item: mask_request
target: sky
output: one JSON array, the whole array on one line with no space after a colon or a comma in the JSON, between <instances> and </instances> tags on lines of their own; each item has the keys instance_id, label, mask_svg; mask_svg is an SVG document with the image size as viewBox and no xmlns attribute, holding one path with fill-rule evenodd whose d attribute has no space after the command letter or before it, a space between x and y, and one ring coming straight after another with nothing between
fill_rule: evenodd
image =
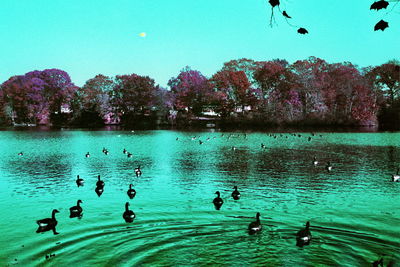
<instances>
[{"instance_id":1,"label":"sky","mask_svg":"<svg viewBox=\"0 0 400 267\"><path fill-rule=\"evenodd\" d=\"M299 35L296 28L290 27L275 8L276 24L272 27L268 26L272 8L266 0L78 0L0 0L0 84L13 75L21 75L29 71L58 68L68 72L76 85L81 86L89 79L98 74L111 76L134 73L151 77L162 86L166 86L169 79L178 75L180 70L187 66L200 71L208 77L222 68L223 63L233 59L246 58L257 60L286 59L290 63L313 56L320 57L331 63L349 61L361 67L381 64L393 59L399 59L400 51L400 3L390 12L395 3L391 2L387 10L376 11L368 9L374 0L301 0L281 0L280 8L292 16L291 23L305 28L309 31L309 35ZM389 28L384 31L373 32L373 27L381 18L389 22ZM147 33L145 37L138 35L143 32Z\"/></svg>"}]
</instances>

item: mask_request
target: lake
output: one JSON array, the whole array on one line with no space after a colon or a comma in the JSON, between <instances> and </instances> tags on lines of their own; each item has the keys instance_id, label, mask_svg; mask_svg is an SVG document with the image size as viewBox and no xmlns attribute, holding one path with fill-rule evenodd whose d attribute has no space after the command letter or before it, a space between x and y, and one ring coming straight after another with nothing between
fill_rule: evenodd
<instances>
[{"instance_id":1,"label":"lake","mask_svg":"<svg viewBox=\"0 0 400 267\"><path fill-rule=\"evenodd\" d=\"M299 133L295 136L291 133L243 132L197 132L165 130L139 131L97 131L62 130L58 131L0 131L0 202L1 208L0 265L44 266L67 266L73 264L80 266L203 266L207 265L300 266L368 266L383 255L385 265L393 260L399 265L400 249L400 183L391 182L391 177L400 165L400 133ZM51 217L52 209L57 209L57 236L51 231L36 233L38 226L36 220ZM308 246L296 246L296 234L308 220L311 224L312 240ZM248 235L247 226L254 220L257 212L261 213L262 232L254 235ZM83 216L79 218L69 218L69 208L76 205L78 199L82 200ZM126 223L122 216L127 201L137 216L132 223ZM104 191L100 198L95 191L98 174L105 183ZM215 209L212 202L219 190L224 203L220 210ZM236 184L241 194L240 200L233 200L231 194ZM137 193L132 200L126 195L130 183ZM78 175L85 180L85 185L79 188L75 182ZM137 177L133 169L141 165L142 176ZM329 173L324 167L329 160L333 166ZM133 154L129 159L123 152L124 148ZM312 163L314 155L320 163L314 167ZM109 150L108 156L102 152L103 146Z\"/></svg>"}]
</instances>

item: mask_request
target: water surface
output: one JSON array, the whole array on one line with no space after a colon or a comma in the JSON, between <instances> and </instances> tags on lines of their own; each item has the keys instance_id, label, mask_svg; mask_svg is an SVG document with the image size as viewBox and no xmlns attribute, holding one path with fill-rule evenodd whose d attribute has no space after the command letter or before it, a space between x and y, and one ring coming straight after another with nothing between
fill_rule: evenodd
<instances>
[{"instance_id":1,"label":"water surface","mask_svg":"<svg viewBox=\"0 0 400 267\"><path fill-rule=\"evenodd\" d=\"M41 266L66 266L79 263L79 266L149 266L206 265L313 266L367 266L384 254L385 264L392 260L399 261L400 234L400 183L389 182L400 163L400 133L324 133L313 136L309 133L298 133L301 137L285 133L274 133L277 137L271 137L269 133L210 132L148 131L4 131L0 132L0 202L1 208L0 265ZM36 220L49 217L53 208L61 211L57 215L59 236L49 232L36 234ZM297 248L295 234L306 222L310 220L313 239L309 246ZM260 234L249 236L246 229L259 211L264 228ZM132 224L123 220L124 205L128 200L137 217ZM69 208L82 199L83 218L69 218ZM98 197L94 191L98 174L105 182L104 194ZM218 189L225 203L219 211L214 209L212 202ZM243 198L235 202L230 195L236 184ZM126 193L131 182L138 194L131 201ZM85 185L78 188L75 182L77 174L85 179ZM333 163L333 171L329 173L323 168L328 160ZM135 177L134 168L141 164L142 177ZM134 154L130 159L121 152L125 148ZM313 155L321 162L316 168L312 166ZM102 147L109 148L109 156L102 153ZM261 143L266 144L266 150L261 149ZM90 152L91 158L85 158L86 152ZM16 155L22 150L23 156ZM56 256L45 259L52 254Z\"/></svg>"}]
</instances>

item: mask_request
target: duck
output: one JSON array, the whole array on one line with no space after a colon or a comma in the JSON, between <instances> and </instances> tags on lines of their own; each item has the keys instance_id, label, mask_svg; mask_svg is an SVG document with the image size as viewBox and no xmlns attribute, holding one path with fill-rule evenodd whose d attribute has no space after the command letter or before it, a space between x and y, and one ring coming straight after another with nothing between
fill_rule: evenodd
<instances>
[{"instance_id":1,"label":"duck","mask_svg":"<svg viewBox=\"0 0 400 267\"><path fill-rule=\"evenodd\" d=\"M330 162L328 161L325 168L326 168L326 169L329 173L332 169L332 166Z\"/></svg>"},{"instance_id":2,"label":"duck","mask_svg":"<svg viewBox=\"0 0 400 267\"><path fill-rule=\"evenodd\" d=\"M83 179L79 177L81 176L77 175L76 183L78 187L81 186L85 185L84 184L84 179Z\"/></svg>"},{"instance_id":3,"label":"duck","mask_svg":"<svg viewBox=\"0 0 400 267\"><path fill-rule=\"evenodd\" d=\"M58 222L57 221L55 217L55 214L60 212L56 209L53 209L51 218L47 218L39 220L36 221L39 227L36 232L38 233L43 232L50 230L53 230L53 232L55 235L59 233L57 233L55 228Z\"/></svg>"},{"instance_id":4,"label":"duck","mask_svg":"<svg viewBox=\"0 0 400 267\"><path fill-rule=\"evenodd\" d=\"M107 155L109 154L109 151L107 150L105 150L104 154Z\"/></svg>"},{"instance_id":5,"label":"duck","mask_svg":"<svg viewBox=\"0 0 400 267\"><path fill-rule=\"evenodd\" d=\"M132 153L128 152L127 153L127 157L130 158L132 157Z\"/></svg>"},{"instance_id":6,"label":"duck","mask_svg":"<svg viewBox=\"0 0 400 267\"><path fill-rule=\"evenodd\" d=\"M126 202L125 207L125 212L123 213L123 217L126 222L129 223L133 222L133 221L135 218L136 217L134 212L128 208L130 204L128 203L130 202Z\"/></svg>"},{"instance_id":7,"label":"duck","mask_svg":"<svg viewBox=\"0 0 400 267\"><path fill-rule=\"evenodd\" d=\"M214 198L213 203L217 211L218 210L219 210L223 204L223 201L221 197L220 199L220 192L218 191L216 191L217 196L218 197Z\"/></svg>"},{"instance_id":8,"label":"duck","mask_svg":"<svg viewBox=\"0 0 400 267\"><path fill-rule=\"evenodd\" d=\"M140 166L139 164L137 168L134 169L136 170L134 170L137 177L141 176L142 174L140 167Z\"/></svg>"},{"instance_id":9,"label":"duck","mask_svg":"<svg viewBox=\"0 0 400 267\"><path fill-rule=\"evenodd\" d=\"M261 144L261 148L264 149L267 147L262 143Z\"/></svg>"},{"instance_id":10,"label":"duck","mask_svg":"<svg viewBox=\"0 0 400 267\"><path fill-rule=\"evenodd\" d=\"M241 195L240 194L240 193L237 188L237 186L234 186L234 191L232 192L232 196L234 200L239 200Z\"/></svg>"},{"instance_id":11,"label":"duck","mask_svg":"<svg viewBox=\"0 0 400 267\"><path fill-rule=\"evenodd\" d=\"M199 143L200 145L203 144L203 141L199 140Z\"/></svg>"},{"instance_id":12,"label":"duck","mask_svg":"<svg viewBox=\"0 0 400 267\"><path fill-rule=\"evenodd\" d=\"M20 152L19 151L18 156L23 156L23 152Z\"/></svg>"},{"instance_id":13,"label":"duck","mask_svg":"<svg viewBox=\"0 0 400 267\"><path fill-rule=\"evenodd\" d=\"M123 152L124 155L125 153L126 155L127 151L124 147Z\"/></svg>"},{"instance_id":14,"label":"duck","mask_svg":"<svg viewBox=\"0 0 400 267\"><path fill-rule=\"evenodd\" d=\"M102 151L104 154L107 150L105 147L103 147Z\"/></svg>"},{"instance_id":15,"label":"duck","mask_svg":"<svg viewBox=\"0 0 400 267\"><path fill-rule=\"evenodd\" d=\"M89 158L90 157L90 153L88 151L85 156L87 157L85 158Z\"/></svg>"},{"instance_id":16,"label":"duck","mask_svg":"<svg viewBox=\"0 0 400 267\"><path fill-rule=\"evenodd\" d=\"M132 199L135 197L136 193L137 192L133 189L132 188L133 185L131 184L130 183L129 188L127 192L127 194L131 200Z\"/></svg>"},{"instance_id":17,"label":"duck","mask_svg":"<svg viewBox=\"0 0 400 267\"><path fill-rule=\"evenodd\" d=\"M314 155L313 161L313 165L316 166L317 166L319 162L317 160L315 156Z\"/></svg>"},{"instance_id":18,"label":"duck","mask_svg":"<svg viewBox=\"0 0 400 267\"><path fill-rule=\"evenodd\" d=\"M105 184L104 181L100 180L100 175L98 175L98 181L96 183L96 187L99 188L104 188Z\"/></svg>"},{"instance_id":19,"label":"duck","mask_svg":"<svg viewBox=\"0 0 400 267\"><path fill-rule=\"evenodd\" d=\"M70 208L70 218L77 217L81 215L83 210L81 206L79 205L84 202L80 201L82 200L78 200L77 203L77 205Z\"/></svg>"},{"instance_id":20,"label":"duck","mask_svg":"<svg viewBox=\"0 0 400 267\"><path fill-rule=\"evenodd\" d=\"M237 149L235 146L232 146L231 150L234 151Z\"/></svg>"},{"instance_id":21,"label":"duck","mask_svg":"<svg viewBox=\"0 0 400 267\"><path fill-rule=\"evenodd\" d=\"M400 177L399 173L400 169L398 167L396 174L394 175L392 175L392 181L395 182L400 182Z\"/></svg>"},{"instance_id":22,"label":"duck","mask_svg":"<svg viewBox=\"0 0 400 267\"><path fill-rule=\"evenodd\" d=\"M249 234L254 234L261 231L262 230L262 226L260 220L260 214L261 213L257 212L256 217L256 221L251 222L248 227Z\"/></svg>"},{"instance_id":23,"label":"duck","mask_svg":"<svg viewBox=\"0 0 400 267\"><path fill-rule=\"evenodd\" d=\"M310 226L310 222L308 220L305 228L298 231L296 235L297 244L300 246L305 245L310 243L312 236L310 230L309 231Z\"/></svg>"}]
</instances>

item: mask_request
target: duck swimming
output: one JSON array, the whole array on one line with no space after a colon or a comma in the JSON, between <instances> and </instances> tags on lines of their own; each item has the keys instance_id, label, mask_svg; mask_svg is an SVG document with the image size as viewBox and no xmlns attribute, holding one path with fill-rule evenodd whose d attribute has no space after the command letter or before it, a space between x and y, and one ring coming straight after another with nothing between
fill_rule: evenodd
<instances>
[{"instance_id":1,"label":"duck swimming","mask_svg":"<svg viewBox=\"0 0 400 267\"><path fill-rule=\"evenodd\" d=\"M82 200L78 200L77 203L77 205L70 208L70 218L79 217L83 216L82 215L83 208L79 205L84 202L80 201Z\"/></svg>"},{"instance_id":2,"label":"duck swimming","mask_svg":"<svg viewBox=\"0 0 400 267\"><path fill-rule=\"evenodd\" d=\"M137 192L133 189L132 188L132 183L131 185L130 183L129 188L127 192L127 194L131 200L132 199L135 197L136 193Z\"/></svg>"},{"instance_id":3,"label":"duck swimming","mask_svg":"<svg viewBox=\"0 0 400 267\"><path fill-rule=\"evenodd\" d=\"M127 153L127 157L130 158L132 157L132 153L128 152Z\"/></svg>"},{"instance_id":4,"label":"duck swimming","mask_svg":"<svg viewBox=\"0 0 400 267\"><path fill-rule=\"evenodd\" d=\"M260 214L261 213L257 212L256 217L256 221L251 222L248 227L249 234L254 234L261 231L262 230L262 226L260 220Z\"/></svg>"},{"instance_id":5,"label":"duck swimming","mask_svg":"<svg viewBox=\"0 0 400 267\"><path fill-rule=\"evenodd\" d=\"M315 156L314 155L313 161L314 162L312 162L314 166L317 166L319 162L317 160Z\"/></svg>"},{"instance_id":6,"label":"duck swimming","mask_svg":"<svg viewBox=\"0 0 400 267\"><path fill-rule=\"evenodd\" d=\"M105 184L101 179L100 181L100 175L98 175L98 181L96 183L96 187L100 188L104 188Z\"/></svg>"},{"instance_id":7,"label":"duck swimming","mask_svg":"<svg viewBox=\"0 0 400 267\"><path fill-rule=\"evenodd\" d=\"M76 183L78 187L85 185L84 184L84 179L83 179L79 177L81 176L77 175Z\"/></svg>"},{"instance_id":8,"label":"duck swimming","mask_svg":"<svg viewBox=\"0 0 400 267\"><path fill-rule=\"evenodd\" d=\"M216 191L217 196L218 197L214 198L213 203L216 209L216 210L220 210L221 206L223 205L223 201L221 197L220 199L220 192L218 191Z\"/></svg>"},{"instance_id":9,"label":"duck swimming","mask_svg":"<svg viewBox=\"0 0 400 267\"><path fill-rule=\"evenodd\" d=\"M332 170L332 166L330 162L328 160L326 167L325 167L328 172L330 172Z\"/></svg>"},{"instance_id":10,"label":"duck swimming","mask_svg":"<svg viewBox=\"0 0 400 267\"><path fill-rule=\"evenodd\" d=\"M55 217L55 214L60 212L56 209L55 208L52 212L52 217L39 220L35 221L38 225L39 226L36 232L38 233L47 231L52 230L53 230L53 234L56 235L60 233L56 232L56 226L58 222L57 221Z\"/></svg>"},{"instance_id":11,"label":"duck swimming","mask_svg":"<svg viewBox=\"0 0 400 267\"><path fill-rule=\"evenodd\" d=\"M123 152L124 155L125 153L126 155L127 151L124 147Z\"/></svg>"},{"instance_id":12,"label":"duck swimming","mask_svg":"<svg viewBox=\"0 0 400 267\"><path fill-rule=\"evenodd\" d=\"M395 182L400 182L400 177L399 173L400 169L398 167L396 174L394 175L392 175L392 181Z\"/></svg>"},{"instance_id":13,"label":"duck swimming","mask_svg":"<svg viewBox=\"0 0 400 267\"><path fill-rule=\"evenodd\" d=\"M88 151L85 156L87 158L91 157L90 156L90 153Z\"/></svg>"},{"instance_id":14,"label":"duck swimming","mask_svg":"<svg viewBox=\"0 0 400 267\"><path fill-rule=\"evenodd\" d=\"M302 246L307 245L310 243L312 236L310 230L309 231L310 226L310 222L308 220L304 229L298 231L296 235L297 236L296 239L297 243L295 244L298 246Z\"/></svg>"},{"instance_id":15,"label":"duck swimming","mask_svg":"<svg viewBox=\"0 0 400 267\"><path fill-rule=\"evenodd\" d=\"M136 168L134 169L136 170L134 170L137 177L141 176L142 174L140 167L140 165Z\"/></svg>"},{"instance_id":16,"label":"duck swimming","mask_svg":"<svg viewBox=\"0 0 400 267\"><path fill-rule=\"evenodd\" d=\"M23 152L20 152L19 151L18 156L23 156Z\"/></svg>"},{"instance_id":17,"label":"duck swimming","mask_svg":"<svg viewBox=\"0 0 400 267\"><path fill-rule=\"evenodd\" d=\"M136 217L134 212L128 208L129 206L129 202L126 202L125 207L125 212L123 213L123 217L126 222L129 223L133 222L133 221L135 218Z\"/></svg>"},{"instance_id":18,"label":"duck swimming","mask_svg":"<svg viewBox=\"0 0 400 267\"><path fill-rule=\"evenodd\" d=\"M232 192L232 196L234 200L239 200L240 198L240 193L237 188L237 186L234 186L234 191Z\"/></svg>"}]
</instances>

